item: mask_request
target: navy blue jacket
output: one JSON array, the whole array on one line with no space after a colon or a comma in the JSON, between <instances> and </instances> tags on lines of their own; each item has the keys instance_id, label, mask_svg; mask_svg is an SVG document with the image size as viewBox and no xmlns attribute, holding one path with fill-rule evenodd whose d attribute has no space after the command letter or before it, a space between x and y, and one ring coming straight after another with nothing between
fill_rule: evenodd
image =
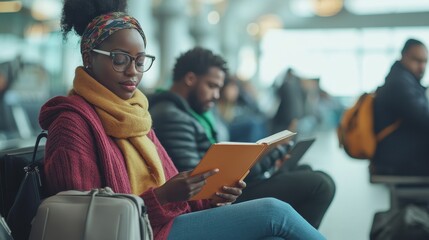
<instances>
[{"instance_id":1,"label":"navy blue jacket","mask_svg":"<svg viewBox=\"0 0 429 240\"><path fill-rule=\"evenodd\" d=\"M414 76L399 62L395 62L385 80L384 85L377 89L374 105L375 125L375 131L378 132L398 119L402 119L402 122L398 129L388 136L378 144L375 155L373 159L373 164L375 171L379 173L403 175L429 175L429 103L426 96L426 90Z\"/></svg>"}]
</instances>

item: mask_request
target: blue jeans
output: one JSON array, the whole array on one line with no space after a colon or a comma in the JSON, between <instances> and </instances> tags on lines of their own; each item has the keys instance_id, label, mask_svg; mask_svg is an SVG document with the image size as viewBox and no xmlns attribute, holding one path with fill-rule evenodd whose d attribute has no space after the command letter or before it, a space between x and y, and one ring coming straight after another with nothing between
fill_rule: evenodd
<instances>
[{"instance_id":1,"label":"blue jeans","mask_svg":"<svg viewBox=\"0 0 429 240\"><path fill-rule=\"evenodd\" d=\"M241 239L245 240L258 239L280 239L303 240L314 240L325 239L322 235L297 213L289 204L273 198L264 198L215 208L182 215L175 219L168 238L169 240L210 239L232 239L236 240Z\"/></svg>"}]
</instances>

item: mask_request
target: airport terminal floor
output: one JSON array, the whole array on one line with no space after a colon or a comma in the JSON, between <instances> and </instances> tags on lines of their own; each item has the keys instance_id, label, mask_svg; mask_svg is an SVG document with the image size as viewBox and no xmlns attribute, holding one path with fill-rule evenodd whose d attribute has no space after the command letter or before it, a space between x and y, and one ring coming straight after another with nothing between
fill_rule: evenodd
<instances>
[{"instance_id":1,"label":"airport terminal floor","mask_svg":"<svg viewBox=\"0 0 429 240\"><path fill-rule=\"evenodd\" d=\"M321 170L331 175L336 184L336 195L324 218L319 230L327 239L334 240L368 240L374 213L382 211L389 209L389 193L387 187L383 185L373 184L369 183L368 160L358 160L350 158L343 150L338 147L338 141L334 129L317 133L317 140L304 156L301 163L306 163L310 165L315 169Z\"/></svg>"}]
</instances>

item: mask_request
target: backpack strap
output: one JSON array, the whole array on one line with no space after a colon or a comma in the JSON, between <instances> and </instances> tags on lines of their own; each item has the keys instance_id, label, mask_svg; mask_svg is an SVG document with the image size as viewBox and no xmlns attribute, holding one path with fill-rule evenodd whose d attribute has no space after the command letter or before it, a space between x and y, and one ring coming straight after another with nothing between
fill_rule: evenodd
<instances>
[{"instance_id":1,"label":"backpack strap","mask_svg":"<svg viewBox=\"0 0 429 240\"><path fill-rule=\"evenodd\" d=\"M400 125L402 121L403 120L399 119L393 123L380 131L380 132L376 134L377 143L378 142L379 142L396 130Z\"/></svg>"}]
</instances>

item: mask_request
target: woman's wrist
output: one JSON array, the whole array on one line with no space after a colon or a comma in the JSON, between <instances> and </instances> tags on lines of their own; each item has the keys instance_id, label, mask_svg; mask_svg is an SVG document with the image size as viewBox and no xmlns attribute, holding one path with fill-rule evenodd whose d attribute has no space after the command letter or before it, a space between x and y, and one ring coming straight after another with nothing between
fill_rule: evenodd
<instances>
[{"instance_id":1,"label":"woman's wrist","mask_svg":"<svg viewBox=\"0 0 429 240\"><path fill-rule=\"evenodd\" d=\"M167 202L167 201L163 192L162 187L158 187L153 190L157 198L158 202L162 205L166 204Z\"/></svg>"}]
</instances>

